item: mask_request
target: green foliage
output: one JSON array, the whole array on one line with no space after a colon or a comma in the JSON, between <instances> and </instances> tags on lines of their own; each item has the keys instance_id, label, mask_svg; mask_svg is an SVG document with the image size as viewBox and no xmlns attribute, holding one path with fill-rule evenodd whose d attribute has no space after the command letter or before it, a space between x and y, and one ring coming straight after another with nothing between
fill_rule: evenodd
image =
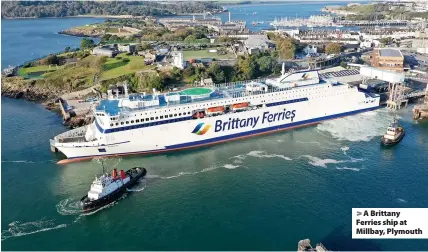
<instances>
[{"instance_id":1,"label":"green foliage","mask_svg":"<svg viewBox=\"0 0 428 252\"><path fill-rule=\"evenodd\" d=\"M277 38L276 42L276 46L279 56L284 59L293 59L295 58L296 48L296 44L297 44L295 40L290 38L283 38L279 37L281 38Z\"/></svg>"},{"instance_id":2,"label":"green foliage","mask_svg":"<svg viewBox=\"0 0 428 252\"><path fill-rule=\"evenodd\" d=\"M66 53L70 52L71 49L68 45L65 49L65 53Z\"/></svg>"},{"instance_id":3,"label":"green foliage","mask_svg":"<svg viewBox=\"0 0 428 252\"><path fill-rule=\"evenodd\" d=\"M141 50L150 50L154 48L148 43L142 43L141 48Z\"/></svg>"},{"instance_id":4,"label":"green foliage","mask_svg":"<svg viewBox=\"0 0 428 252\"><path fill-rule=\"evenodd\" d=\"M394 40L390 37L384 37L386 38L382 38L380 41L382 44L387 45L391 44L393 41Z\"/></svg>"},{"instance_id":5,"label":"green foliage","mask_svg":"<svg viewBox=\"0 0 428 252\"><path fill-rule=\"evenodd\" d=\"M206 11L215 12L222 9L220 5L208 2L190 2L164 3L153 1L1 1L1 15L6 18L17 17L61 17L83 15L122 15L145 16L151 15L153 16L177 14L196 13L201 13Z\"/></svg>"},{"instance_id":6,"label":"green foliage","mask_svg":"<svg viewBox=\"0 0 428 252\"><path fill-rule=\"evenodd\" d=\"M337 54L341 52L341 48L342 48L341 44L337 43L331 43L327 44L327 45L325 49L325 53L328 54Z\"/></svg>"},{"instance_id":7,"label":"green foliage","mask_svg":"<svg viewBox=\"0 0 428 252\"><path fill-rule=\"evenodd\" d=\"M94 47L95 47L95 42L91 39L87 38L83 38L81 41L80 46L81 49L90 49Z\"/></svg>"},{"instance_id":8,"label":"green foliage","mask_svg":"<svg viewBox=\"0 0 428 252\"><path fill-rule=\"evenodd\" d=\"M45 59L40 60L40 64L43 65L51 65L55 64L55 65L59 64L59 60L57 56L53 54L48 55Z\"/></svg>"},{"instance_id":9,"label":"green foliage","mask_svg":"<svg viewBox=\"0 0 428 252\"><path fill-rule=\"evenodd\" d=\"M143 74L139 79L139 83L138 88L141 90L150 90L154 88L155 88L158 90L162 90L164 87L164 77L162 77L157 74L151 73L146 73L148 74Z\"/></svg>"},{"instance_id":10,"label":"green foliage","mask_svg":"<svg viewBox=\"0 0 428 252\"><path fill-rule=\"evenodd\" d=\"M208 67L207 72L208 76L212 78L214 82L215 83L219 83L224 82L225 78L225 74L224 72L218 64L214 63L213 63Z\"/></svg>"},{"instance_id":11,"label":"green foliage","mask_svg":"<svg viewBox=\"0 0 428 252\"><path fill-rule=\"evenodd\" d=\"M347 68L347 63L343 61L340 63L340 65L341 67L346 68Z\"/></svg>"},{"instance_id":12,"label":"green foliage","mask_svg":"<svg viewBox=\"0 0 428 252\"><path fill-rule=\"evenodd\" d=\"M256 59L256 63L258 64L259 68L260 71L264 73L271 73L273 69L276 64L276 60L270 56L263 56L261 57Z\"/></svg>"}]
</instances>

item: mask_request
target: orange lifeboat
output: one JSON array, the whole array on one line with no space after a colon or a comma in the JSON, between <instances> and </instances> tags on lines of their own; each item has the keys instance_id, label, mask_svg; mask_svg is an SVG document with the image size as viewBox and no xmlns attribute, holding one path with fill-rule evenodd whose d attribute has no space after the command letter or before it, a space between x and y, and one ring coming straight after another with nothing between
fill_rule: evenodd
<instances>
[{"instance_id":1,"label":"orange lifeboat","mask_svg":"<svg viewBox=\"0 0 428 252\"><path fill-rule=\"evenodd\" d=\"M224 112L224 108L223 106L220 106L216 107L212 107L207 109L207 113L222 113Z\"/></svg>"},{"instance_id":2,"label":"orange lifeboat","mask_svg":"<svg viewBox=\"0 0 428 252\"><path fill-rule=\"evenodd\" d=\"M248 102L245 102L241 103L233 104L232 107L233 110L239 110L246 109L249 105L249 103Z\"/></svg>"}]
</instances>

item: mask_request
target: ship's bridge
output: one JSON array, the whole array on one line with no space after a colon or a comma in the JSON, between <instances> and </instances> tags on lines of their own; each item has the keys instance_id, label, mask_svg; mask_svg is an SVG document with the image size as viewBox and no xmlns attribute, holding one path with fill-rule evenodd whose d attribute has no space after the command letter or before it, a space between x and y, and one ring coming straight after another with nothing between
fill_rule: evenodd
<instances>
[{"instance_id":1,"label":"ship's bridge","mask_svg":"<svg viewBox=\"0 0 428 252\"><path fill-rule=\"evenodd\" d=\"M313 70L315 71L294 72L290 72L286 74L284 74L280 77L276 79L271 79L266 80L266 84L268 84L281 89L284 88L288 88L306 86L310 85L319 84L320 80L318 72L318 71Z\"/></svg>"}]
</instances>

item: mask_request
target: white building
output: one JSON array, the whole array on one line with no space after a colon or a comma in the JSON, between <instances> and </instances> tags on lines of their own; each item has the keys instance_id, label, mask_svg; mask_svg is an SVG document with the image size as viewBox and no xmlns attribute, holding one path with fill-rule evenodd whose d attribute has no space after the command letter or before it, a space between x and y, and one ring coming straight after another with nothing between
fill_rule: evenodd
<instances>
[{"instance_id":1,"label":"white building","mask_svg":"<svg viewBox=\"0 0 428 252\"><path fill-rule=\"evenodd\" d=\"M313 44L312 46L309 45L307 46L302 50L306 53L304 54L316 54L317 52L317 46L316 48Z\"/></svg>"},{"instance_id":2,"label":"white building","mask_svg":"<svg viewBox=\"0 0 428 252\"><path fill-rule=\"evenodd\" d=\"M183 52L179 51L180 52L173 52L172 54L173 60L172 64L174 64L172 65L180 69L184 69L185 66Z\"/></svg>"}]
</instances>

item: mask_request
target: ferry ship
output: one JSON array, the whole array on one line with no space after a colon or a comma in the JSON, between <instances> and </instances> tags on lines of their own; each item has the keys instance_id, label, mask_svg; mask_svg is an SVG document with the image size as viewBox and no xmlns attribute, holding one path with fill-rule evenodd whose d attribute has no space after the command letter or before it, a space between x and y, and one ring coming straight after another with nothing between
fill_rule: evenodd
<instances>
[{"instance_id":1,"label":"ferry ship","mask_svg":"<svg viewBox=\"0 0 428 252\"><path fill-rule=\"evenodd\" d=\"M68 158L58 162L59 164L90 159L101 156L116 156L134 154L153 154L198 147L314 124L327 120L376 109L380 107L380 97L360 90L355 86L335 82L320 78L319 72L315 70L298 71L285 73L283 65L282 75L278 78L231 85L219 85L189 89L179 92L144 94L129 94L125 85L123 98L113 94L109 89L108 99L102 100L94 109L95 118L92 124L65 132L50 140L51 146Z\"/></svg>"}]
</instances>

